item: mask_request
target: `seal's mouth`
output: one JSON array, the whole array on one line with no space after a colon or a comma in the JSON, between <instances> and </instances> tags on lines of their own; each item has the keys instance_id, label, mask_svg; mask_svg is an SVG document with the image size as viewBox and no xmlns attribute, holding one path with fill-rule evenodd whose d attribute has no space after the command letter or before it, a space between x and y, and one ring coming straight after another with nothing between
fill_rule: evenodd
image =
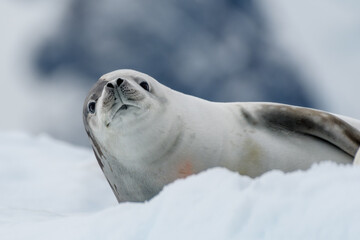
<instances>
[{"instance_id":1,"label":"seal's mouth","mask_svg":"<svg viewBox=\"0 0 360 240\"><path fill-rule=\"evenodd\" d=\"M125 110L128 108L128 105L124 104L116 111Z\"/></svg>"},{"instance_id":2,"label":"seal's mouth","mask_svg":"<svg viewBox=\"0 0 360 240\"><path fill-rule=\"evenodd\" d=\"M116 110L113 114L111 118L112 120L116 115L116 114L122 111L127 110L130 105L122 104L124 105L120 105L122 106Z\"/></svg>"},{"instance_id":3,"label":"seal's mouth","mask_svg":"<svg viewBox=\"0 0 360 240\"><path fill-rule=\"evenodd\" d=\"M106 123L106 127L108 127L116 116L120 114L124 114L122 113L126 111L130 108L137 108L137 106L133 105L126 104L122 104L121 106L114 111L113 112L110 116L108 121Z\"/></svg>"}]
</instances>

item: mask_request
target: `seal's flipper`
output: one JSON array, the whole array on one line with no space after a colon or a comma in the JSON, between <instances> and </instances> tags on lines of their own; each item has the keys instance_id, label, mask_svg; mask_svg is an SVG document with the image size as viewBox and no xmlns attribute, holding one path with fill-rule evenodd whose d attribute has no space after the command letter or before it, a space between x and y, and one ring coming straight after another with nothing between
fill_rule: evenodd
<instances>
[{"instance_id":1,"label":"seal's flipper","mask_svg":"<svg viewBox=\"0 0 360 240\"><path fill-rule=\"evenodd\" d=\"M279 130L284 130L308 135L316 137L326 141L334 145L353 157L355 157L360 145L360 131L338 117L329 113L317 110L306 108L280 104L270 104L259 103L256 109L257 118L267 127Z\"/></svg>"}]
</instances>

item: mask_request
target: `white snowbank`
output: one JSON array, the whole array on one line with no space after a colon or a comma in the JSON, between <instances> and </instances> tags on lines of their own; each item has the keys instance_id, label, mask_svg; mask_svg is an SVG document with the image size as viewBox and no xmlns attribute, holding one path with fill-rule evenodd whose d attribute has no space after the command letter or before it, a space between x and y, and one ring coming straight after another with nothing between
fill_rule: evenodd
<instances>
[{"instance_id":1,"label":"white snowbank","mask_svg":"<svg viewBox=\"0 0 360 240\"><path fill-rule=\"evenodd\" d=\"M45 136L33 137L18 133L0 133L0 239L162 239L352 239L360 239L360 167L340 166L328 163L315 166L310 171L285 174L275 170L256 179L251 179L223 169L217 168L183 180L179 180L165 188L158 196L146 203L117 203L90 150L71 146Z\"/></svg>"},{"instance_id":2,"label":"white snowbank","mask_svg":"<svg viewBox=\"0 0 360 240\"><path fill-rule=\"evenodd\" d=\"M50 213L59 214L78 212L85 212L99 210L110 205L116 205L116 202L106 180L96 162L91 151L84 148L77 148L63 142L54 140L45 135L33 137L20 133L0 133L0 194L1 192L0 205L1 208L12 209L19 213L19 209L28 210L45 211Z\"/></svg>"}]
</instances>

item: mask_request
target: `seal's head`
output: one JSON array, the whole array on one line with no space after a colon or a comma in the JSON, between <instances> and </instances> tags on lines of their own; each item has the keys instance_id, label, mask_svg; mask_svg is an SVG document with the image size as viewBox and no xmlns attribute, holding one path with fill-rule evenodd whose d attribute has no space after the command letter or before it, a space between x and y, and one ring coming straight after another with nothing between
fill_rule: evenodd
<instances>
[{"instance_id":1,"label":"seal's head","mask_svg":"<svg viewBox=\"0 0 360 240\"><path fill-rule=\"evenodd\" d=\"M154 118L159 116L159 112L162 111L164 104L164 87L154 79L146 74L131 70L118 70L104 75L100 78L90 91L84 102L83 113L83 119L86 131L90 138L94 147L101 156L104 151L104 146L113 155L117 155L116 149L121 142L122 137L140 137L140 134L133 133L145 132L147 127L156 127ZM124 145L122 147L132 147ZM138 139L136 142L142 141Z\"/></svg>"}]
</instances>

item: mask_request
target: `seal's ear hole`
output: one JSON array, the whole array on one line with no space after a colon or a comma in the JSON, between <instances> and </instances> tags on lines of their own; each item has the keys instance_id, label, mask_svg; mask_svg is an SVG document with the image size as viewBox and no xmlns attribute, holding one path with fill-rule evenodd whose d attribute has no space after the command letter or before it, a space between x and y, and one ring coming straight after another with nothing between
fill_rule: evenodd
<instances>
[{"instance_id":1,"label":"seal's ear hole","mask_svg":"<svg viewBox=\"0 0 360 240\"><path fill-rule=\"evenodd\" d=\"M93 114L94 113L95 113L96 102L94 101L90 101L88 104L88 111Z\"/></svg>"},{"instance_id":2,"label":"seal's ear hole","mask_svg":"<svg viewBox=\"0 0 360 240\"><path fill-rule=\"evenodd\" d=\"M143 89L145 89L147 91L151 90L150 89L149 84L146 82L144 81L139 84Z\"/></svg>"}]
</instances>

